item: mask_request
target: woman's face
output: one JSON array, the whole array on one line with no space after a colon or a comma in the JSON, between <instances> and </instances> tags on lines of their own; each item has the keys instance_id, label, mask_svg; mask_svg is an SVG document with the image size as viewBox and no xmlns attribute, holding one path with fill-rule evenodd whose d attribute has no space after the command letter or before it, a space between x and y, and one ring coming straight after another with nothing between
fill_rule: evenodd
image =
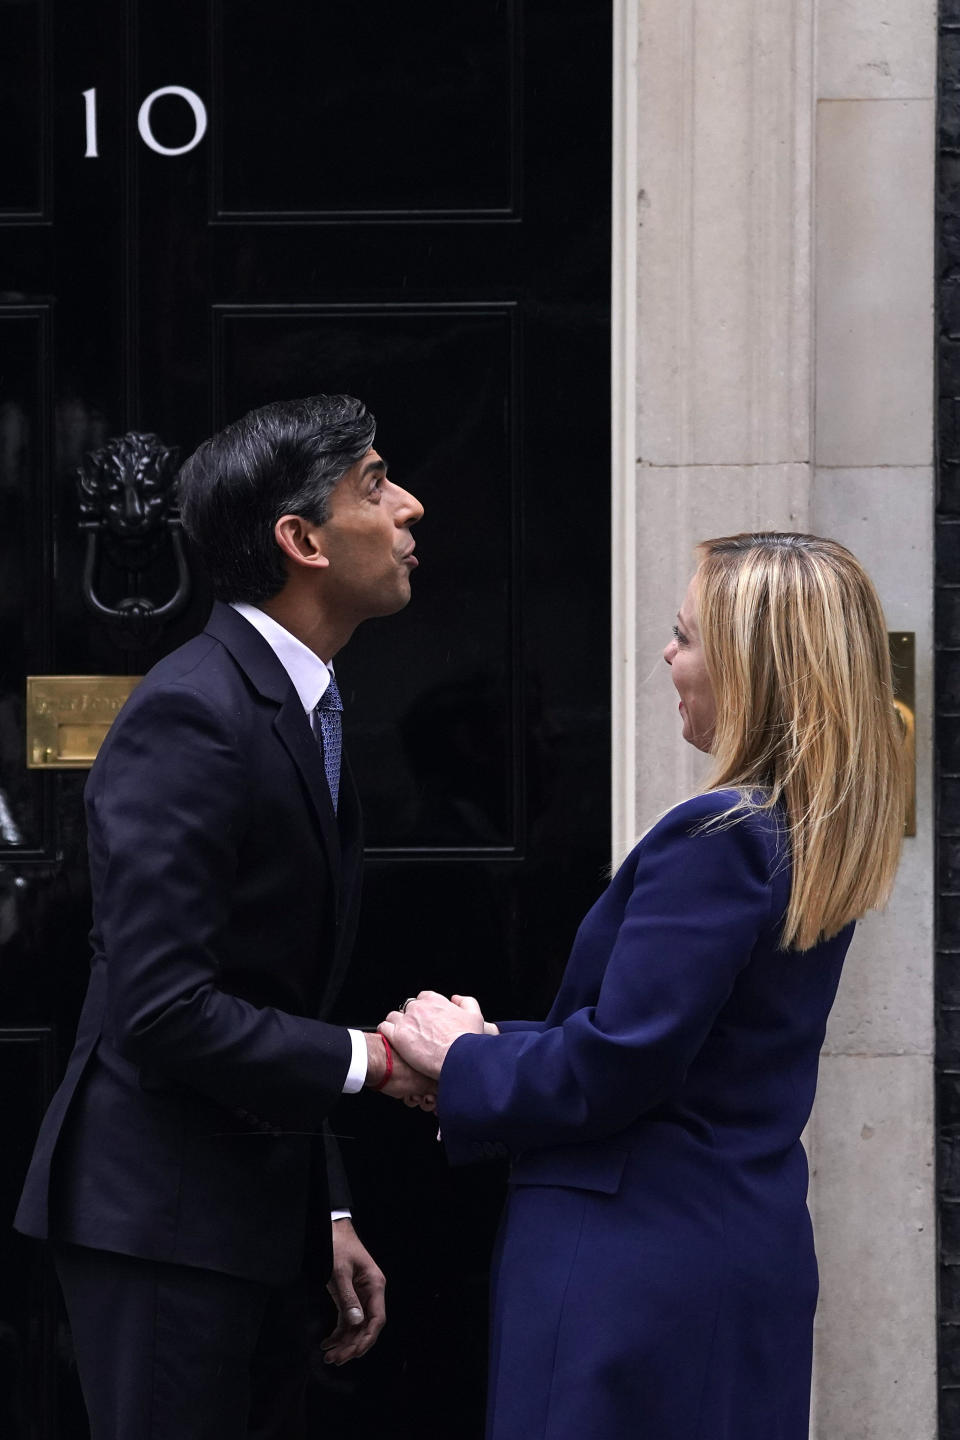
<instances>
[{"instance_id":1,"label":"woman's face","mask_svg":"<svg viewBox=\"0 0 960 1440\"><path fill-rule=\"evenodd\" d=\"M682 721L682 737L701 751L709 752L712 747L716 717L715 701L708 675L696 617L696 594L697 578L695 574L689 585L673 628L673 636L663 652L664 659L671 669L671 678L680 698L679 710Z\"/></svg>"}]
</instances>

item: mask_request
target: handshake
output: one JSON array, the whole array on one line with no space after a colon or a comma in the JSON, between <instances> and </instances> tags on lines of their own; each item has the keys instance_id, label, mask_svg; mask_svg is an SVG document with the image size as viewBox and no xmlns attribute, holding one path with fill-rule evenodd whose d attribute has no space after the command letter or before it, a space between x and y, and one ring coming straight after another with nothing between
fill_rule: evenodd
<instances>
[{"instance_id":1,"label":"handshake","mask_svg":"<svg viewBox=\"0 0 960 1440\"><path fill-rule=\"evenodd\" d=\"M392 1097L402 1099L406 1105L432 1111L436 1105L437 1083L449 1046L463 1034L494 1035L499 1033L496 1026L485 1020L478 1003L473 997L454 995L449 999L433 991L421 991L417 997L406 1000L399 1010L391 1011L378 1027L377 1034L367 1034L368 1066L366 1086Z\"/></svg>"}]
</instances>

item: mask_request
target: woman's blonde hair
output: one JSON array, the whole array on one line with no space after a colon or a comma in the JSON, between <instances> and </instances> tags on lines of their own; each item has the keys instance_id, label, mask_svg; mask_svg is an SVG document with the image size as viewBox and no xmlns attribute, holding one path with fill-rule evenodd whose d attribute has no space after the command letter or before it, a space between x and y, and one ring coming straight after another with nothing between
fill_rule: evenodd
<instances>
[{"instance_id":1,"label":"woman's blonde hair","mask_svg":"<svg viewBox=\"0 0 960 1440\"><path fill-rule=\"evenodd\" d=\"M783 948L806 949L888 899L898 861L905 820L905 770L903 728L894 705L886 625L875 588L856 558L839 543L809 535L772 532L734 535L700 543L696 587L698 624L716 705L716 725L711 749L715 765L707 789L739 789L742 809L757 810L781 805L786 814L793 869L791 894L782 937Z\"/></svg>"}]
</instances>

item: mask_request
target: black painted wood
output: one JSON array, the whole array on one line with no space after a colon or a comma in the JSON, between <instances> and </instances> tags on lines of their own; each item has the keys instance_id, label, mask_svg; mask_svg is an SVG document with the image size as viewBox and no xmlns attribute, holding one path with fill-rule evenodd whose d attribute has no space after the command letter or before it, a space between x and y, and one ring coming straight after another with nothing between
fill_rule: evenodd
<instances>
[{"instance_id":1,"label":"black painted wood","mask_svg":"<svg viewBox=\"0 0 960 1440\"><path fill-rule=\"evenodd\" d=\"M280 396L347 388L371 403L392 472L424 500L414 603L400 616L363 627L338 660L350 743L368 818L367 908L340 1018L370 1023L421 985L477 993L491 1014L543 1014L581 915L603 887L609 846L609 255L611 8L607 0L479 0L470 6L366 0L363 6L176 0L102 0L96 15L66 0L21 0L3 12L19 39L0 52L0 118L7 141L0 197L0 841L0 1064L20 1064L0 1131L10 1161L8 1211L39 1110L67 1055L86 978L88 913L80 773L37 776L24 769L23 677L29 673L137 673L202 625L209 597L198 573L188 611L146 653L122 649L81 603L83 548L73 474L84 453L134 428L185 450L244 409ZM309 1411L324 1436L477 1437L482 1430L487 1262L503 1189L498 1168L449 1173L431 1121L370 1096L343 1103L337 1121L354 1184L358 1226L388 1273L391 1322L375 1353L355 1370L315 1369ZM33 1247L11 1235L1 1256L0 1354L26 1354L39 1382L0 1425L15 1440L84 1440L64 1321ZM197 118L183 95L159 95L149 107L147 144L137 129L143 101L172 84L199 96L209 121L205 138L176 157L156 150L191 146ZM144 577L148 593L169 593L170 556ZM84 92L96 89L96 136L88 128Z\"/></svg>"},{"instance_id":2,"label":"black painted wood","mask_svg":"<svg viewBox=\"0 0 960 1440\"><path fill-rule=\"evenodd\" d=\"M221 125L217 130L214 203L218 218L359 220L504 217L517 215L522 164L521 4L510 3L451 6L447 0L419 0L400 23L386 24L383 5L305 7L299 0L273 0L270 16L270 64L262 64L263 7L254 0L213 0L213 38ZM276 96L298 94L298 106L277 109Z\"/></svg>"},{"instance_id":3,"label":"black painted wood","mask_svg":"<svg viewBox=\"0 0 960 1440\"><path fill-rule=\"evenodd\" d=\"M6 159L0 174L0 224L47 219L48 212L49 53L50 23L49 4L42 0L22 0L21 4L5 6L3 45L0 49L0 132L6 137L18 137L19 143L6 145Z\"/></svg>"},{"instance_id":4,"label":"black painted wood","mask_svg":"<svg viewBox=\"0 0 960 1440\"><path fill-rule=\"evenodd\" d=\"M57 1309L50 1276L38 1247L24 1246L6 1225L0 1231L0 1271L5 1279L0 1294L0 1433L17 1437L30 1434L29 1424L32 1418L42 1435L52 1432L55 1390L52 1369ZM4 1138L5 1164L0 1172L0 1202L5 1215L11 1214L16 1202L20 1177L31 1153L36 1130L52 1090L55 1065L53 1034L48 1028L20 1027L0 1030L0 1124ZM0 874L0 912L9 910L16 881Z\"/></svg>"}]
</instances>

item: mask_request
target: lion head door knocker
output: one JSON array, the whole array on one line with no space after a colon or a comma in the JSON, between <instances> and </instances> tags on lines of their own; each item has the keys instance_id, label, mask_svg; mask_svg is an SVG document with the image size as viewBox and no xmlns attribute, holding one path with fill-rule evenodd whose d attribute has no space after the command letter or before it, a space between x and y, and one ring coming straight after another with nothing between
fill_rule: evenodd
<instances>
[{"instance_id":1,"label":"lion head door knocker","mask_svg":"<svg viewBox=\"0 0 960 1440\"><path fill-rule=\"evenodd\" d=\"M179 449L165 446L154 433L129 433L88 454L77 472L81 529L88 533L83 579L83 596L90 611L104 622L121 648L134 649L153 644L164 627L182 611L190 594L190 580L177 507L176 477L179 467ZM159 603L141 593L145 572L152 569L168 572L174 568L173 594Z\"/></svg>"}]
</instances>

